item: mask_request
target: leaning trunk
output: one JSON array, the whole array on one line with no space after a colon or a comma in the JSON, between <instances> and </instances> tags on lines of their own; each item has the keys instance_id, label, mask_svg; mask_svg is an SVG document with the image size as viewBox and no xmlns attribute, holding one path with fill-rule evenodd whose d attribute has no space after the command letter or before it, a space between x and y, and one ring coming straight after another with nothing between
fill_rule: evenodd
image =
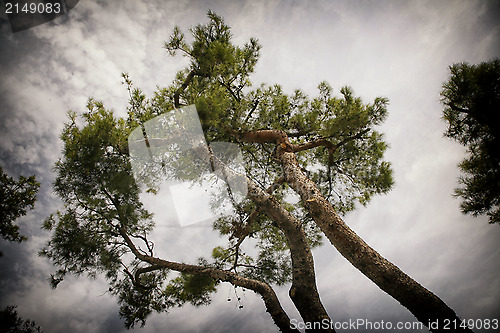
<instances>
[{"instance_id":1,"label":"leaning trunk","mask_svg":"<svg viewBox=\"0 0 500 333\"><path fill-rule=\"evenodd\" d=\"M241 132L233 131L233 135L242 142L277 143L275 154L282 163L285 179L295 192L299 194L306 208L318 226L330 241L345 258L378 286L402 304L419 320L428 327L430 323L439 322L438 328L432 328L432 332L448 332L444 326L447 322L461 322L455 312L438 297L403 272L396 266L383 257L366 243L351 229L343 221L336 212L331 204L324 197L315 183L305 176L300 167L296 158L293 147L290 143L287 134L280 130L260 130L256 131ZM460 327L455 330L461 332L473 332L469 329Z\"/></svg>"},{"instance_id":2,"label":"leaning trunk","mask_svg":"<svg viewBox=\"0 0 500 333\"><path fill-rule=\"evenodd\" d=\"M300 221L289 212L273 197L264 191L249 179L247 181L250 199L257 203L285 234L290 250L292 262L292 285L289 292L289 295L304 321L314 327L320 327L323 322L329 323L331 321L326 311L321 302L316 284L313 258L307 238ZM335 332L335 330L329 326L321 332Z\"/></svg>"},{"instance_id":3,"label":"leaning trunk","mask_svg":"<svg viewBox=\"0 0 500 333\"><path fill-rule=\"evenodd\" d=\"M307 238L300 221L296 218L288 211L271 195L248 178L247 177L248 194L249 198L257 204L277 225L280 230L285 234L290 251L292 260L292 285L289 293L292 300L303 320L314 327L319 327L324 320L329 323L331 320L321 302L316 285L313 256ZM212 154L208 148L198 146L195 150L198 158L208 164L213 165L215 170L222 170L221 174L227 183L231 183L233 178L237 176L234 171L229 168ZM335 332L335 330L329 327L322 332Z\"/></svg>"},{"instance_id":4,"label":"leaning trunk","mask_svg":"<svg viewBox=\"0 0 500 333\"><path fill-rule=\"evenodd\" d=\"M440 324L438 329L432 329L433 332L449 332L443 328L446 322L455 320L460 321L455 312L438 297L410 277L364 242L353 230L348 227L335 211L331 204L322 196L316 184L304 175L299 166L294 153L283 149L279 155L284 167L285 178L290 186L299 194L307 209L316 223L334 246L345 258L378 286L406 307L420 321L427 326L432 322L438 320ZM468 329L457 328L457 331L472 332Z\"/></svg>"}]
</instances>

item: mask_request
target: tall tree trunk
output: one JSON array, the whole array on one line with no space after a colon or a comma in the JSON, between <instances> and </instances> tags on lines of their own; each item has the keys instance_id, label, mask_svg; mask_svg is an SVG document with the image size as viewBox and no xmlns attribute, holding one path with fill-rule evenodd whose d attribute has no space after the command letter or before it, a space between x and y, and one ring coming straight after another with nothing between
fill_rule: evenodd
<instances>
[{"instance_id":1,"label":"tall tree trunk","mask_svg":"<svg viewBox=\"0 0 500 333\"><path fill-rule=\"evenodd\" d=\"M280 130L258 130L240 133L236 132L232 133L239 141L246 142L274 143L278 145L276 153L283 166L285 179L293 190L298 193L315 222L332 244L345 258L378 286L407 308L415 317L434 332L450 332L443 327L447 321L461 321L454 311L444 303L441 299L414 280L364 242L353 230L349 228L336 212L331 204L324 197L315 183L305 176L300 167L286 133ZM467 328L457 327L456 332L473 332ZM438 328L428 327L430 323L439 320Z\"/></svg>"},{"instance_id":2,"label":"tall tree trunk","mask_svg":"<svg viewBox=\"0 0 500 333\"><path fill-rule=\"evenodd\" d=\"M330 318L321 302L316 284L313 258L307 237L302 227L301 222L281 205L273 196L253 182L247 177L248 196L253 201L276 223L278 227L286 236L291 254L292 264L292 285L289 292L291 298L295 306L299 312L304 322L310 323L314 327L320 327L322 322L326 321L330 323ZM222 170L221 174L227 183L231 183L234 177L237 177L234 171L229 168L214 156L207 147L200 146L195 149L198 158L208 164L213 165L216 170ZM335 332L333 328L328 327L324 332Z\"/></svg>"},{"instance_id":3,"label":"tall tree trunk","mask_svg":"<svg viewBox=\"0 0 500 333\"><path fill-rule=\"evenodd\" d=\"M321 327L321 323L325 321L330 322L330 318L322 304L319 295L316 284L313 258L307 238L299 220L289 212L271 195L267 193L247 178L248 192L249 197L264 210L267 214L285 234L290 249L292 262L292 285L290 289L289 294L293 302L305 323L310 323L311 327ZM322 332L335 332L333 328L329 327Z\"/></svg>"},{"instance_id":4,"label":"tall tree trunk","mask_svg":"<svg viewBox=\"0 0 500 333\"><path fill-rule=\"evenodd\" d=\"M367 244L351 229L345 223L335 211L331 204L322 196L316 184L304 175L297 161L294 153L283 150L280 155L280 159L283 163L285 178L290 186L298 193L305 204L307 209L316 223L334 246L345 258L378 286L407 308L420 321L427 326L432 322L439 320L439 327L430 331L437 332L450 332L443 327L447 321L460 320L454 311L433 293L425 288L382 256ZM469 329L456 328L457 332L473 332Z\"/></svg>"}]
</instances>

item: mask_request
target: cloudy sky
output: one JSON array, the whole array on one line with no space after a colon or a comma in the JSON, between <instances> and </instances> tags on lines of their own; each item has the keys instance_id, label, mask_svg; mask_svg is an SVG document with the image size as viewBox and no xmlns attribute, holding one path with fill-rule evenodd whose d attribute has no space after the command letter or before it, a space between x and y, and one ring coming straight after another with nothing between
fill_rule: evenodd
<instances>
[{"instance_id":1,"label":"cloudy sky","mask_svg":"<svg viewBox=\"0 0 500 333\"><path fill-rule=\"evenodd\" d=\"M125 332L114 297L108 294L104 279L69 278L53 291L46 279L55 268L36 254L50 235L39 228L45 217L59 208L61 203L51 192L54 162L60 157L62 145L58 138L69 110L83 112L89 96L101 100L119 115L124 115L128 97L126 89L121 83L121 72L128 72L135 84L151 95L156 86L167 86L186 62L182 57L170 58L163 46L175 24L185 28L206 21L206 11L211 9L224 17L233 30L234 42L241 45L251 37L258 38L263 47L253 82L279 83L289 93L298 88L313 96L318 82L326 80L337 90L348 84L367 102L378 96L390 98L389 117L381 129L391 147L386 158L393 164L396 186L388 195L375 198L370 204L346 216L345 220L365 241L419 282L438 295L464 319L500 318L500 226L488 224L485 217L463 216L459 211L459 201L451 196L459 175L456 165L464 156L464 148L442 136L446 124L441 120L440 89L448 74L447 67L456 62L478 63L500 56L500 5L495 1L217 1L190 1L82 0L67 14L49 23L13 34L2 7L0 26L0 164L11 177L36 174L42 185L35 210L18 221L29 241L19 245L0 241L0 307L14 303L23 317L33 319L47 332ZM412 315L349 264L331 245L314 250L318 287L323 302L333 321L364 319L374 321L414 321ZM251 293L222 286L209 307L195 308L189 306L151 317L141 332L225 332L276 332L260 298ZM278 289L283 305L291 317L299 319L284 289ZM234 302L226 302L236 294L242 298L243 310Z\"/></svg>"}]
</instances>

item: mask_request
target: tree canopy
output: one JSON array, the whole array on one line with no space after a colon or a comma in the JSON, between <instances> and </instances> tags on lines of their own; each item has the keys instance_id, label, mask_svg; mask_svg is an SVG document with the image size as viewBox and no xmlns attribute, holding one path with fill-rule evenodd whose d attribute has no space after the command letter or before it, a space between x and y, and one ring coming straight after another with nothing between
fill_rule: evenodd
<instances>
[{"instance_id":1,"label":"tree canopy","mask_svg":"<svg viewBox=\"0 0 500 333\"><path fill-rule=\"evenodd\" d=\"M254 38L242 46L232 44L230 29L219 15L208 12L209 23L192 27L189 41L178 26L164 46L171 55L181 53L190 59L188 67L181 70L171 85L157 90L151 98L135 87L127 74L123 76L130 95L127 118L118 118L100 102L90 98L86 112L80 116L72 112L61 136L64 143L63 157L56 163L55 193L64 201L65 208L46 219L44 227L53 233L41 254L52 260L59 269L50 280L55 287L67 274L103 274L109 280L111 292L118 296L121 314L128 328L145 322L149 314L185 304L201 305L210 303L210 296L223 281L259 293L275 324L283 331L295 331L274 292L273 285L290 285L289 295L304 321L317 324L330 318L320 299L316 284L312 248L321 244L323 235L360 271L411 311L426 326L431 319L457 318L455 313L436 296L405 274L370 247L345 224L340 215L352 210L359 204L367 204L374 195L388 192L393 186L391 164L383 159L387 144L376 128L386 119L388 100L380 96L370 103L363 102L350 87L342 87L338 96L327 82L319 83L317 95L312 98L299 89L288 95L279 85L252 86L250 78L260 53L260 44ZM195 105L207 144L222 142L236 144L242 151L248 196L234 207L234 214L217 219L212 226L227 240L226 246L215 246L212 252L194 262L177 262L157 257L154 243L149 237L155 225L154 217L140 201L140 191L156 190L139 185L134 178L129 155L130 133L141 127L147 147L163 138L147 136L145 124L152 119L188 105ZM205 146L194 150L198 158L221 170L228 179L239 175ZM246 252L241 249L251 240L256 250ZM190 175L185 173L183 177L189 181ZM291 200L292 193L300 199Z\"/></svg>"},{"instance_id":2,"label":"tree canopy","mask_svg":"<svg viewBox=\"0 0 500 333\"><path fill-rule=\"evenodd\" d=\"M38 191L40 184L36 180L35 176L25 177L21 175L18 181L17 181L3 172L3 168L1 166L0 169L0 231L3 238L9 241L21 242L27 239L27 238L19 233L19 226L15 225L14 222L19 217L26 215L28 209L33 209L36 199L36 194Z\"/></svg>"},{"instance_id":3,"label":"tree canopy","mask_svg":"<svg viewBox=\"0 0 500 333\"><path fill-rule=\"evenodd\" d=\"M474 216L487 214L490 223L500 223L500 153L498 147L500 147L500 60L496 59L476 65L471 65L467 63L460 63L450 66L450 77L443 85L443 89L441 93L444 106L443 117L448 126L445 136L454 139L467 148L467 157L458 165L463 174L459 179L460 186L455 190L455 195L462 198L461 210Z\"/></svg>"},{"instance_id":4,"label":"tree canopy","mask_svg":"<svg viewBox=\"0 0 500 333\"><path fill-rule=\"evenodd\" d=\"M19 316L16 310L16 306L7 306L0 311L0 331L4 332L13 333L42 333L40 326L37 326L36 322L28 319L24 319Z\"/></svg>"}]
</instances>

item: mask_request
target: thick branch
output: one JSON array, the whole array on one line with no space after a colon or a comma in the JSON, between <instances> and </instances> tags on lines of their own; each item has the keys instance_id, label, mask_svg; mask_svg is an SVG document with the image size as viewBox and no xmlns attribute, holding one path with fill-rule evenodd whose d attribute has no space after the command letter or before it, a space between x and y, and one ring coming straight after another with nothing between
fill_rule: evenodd
<instances>
[{"instance_id":1,"label":"thick branch","mask_svg":"<svg viewBox=\"0 0 500 333\"><path fill-rule=\"evenodd\" d=\"M179 108L181 106L180 103L180 95L187 87L189 85L195 74L195 70L191 70L187 76L185 80L182 85L178 88L174 94L174 102L175 108Z\"/></svg>"},{"instance_id":2,"label":"thick branch","mask_svg":"<svg viewBox=\"0 0 500 333\"><path fill-rule=\"evenodd\" d=\"M292 286L290 290L290 295L295 305L305 322L319 322L330 319L320 300L316 285L314 267L314 263L307 237L302 227L301 222L281 205L274 197L257 185L247 177L246 179L249 198L257 204L278 226L285 234L290 249L292 260ZM232 178L237 177L237 174L214 156L211 156L207 148L199 147L195 149L198 156L201 160L208 161L214 163L215 169L222 170L227 182L231 182ZM271 131L263 130L256 134L266 140L270 140L273 136L278 137L287 136L281 131ZM273 186L269 189L272 190Z\"/></svg>"},{"instance_id":3,"label":"thick branch","mask_svg":"<svg viewBox=\"0 0 500 333\"><path fill-rule=\"evenodd\" d=\"M230 133L242 142L257 143L277 143L284 140L288 137L285 132L280 130L275 130L264 129L260 130L240 132L234 131Z\"/></svg>"},{"instance_id":4,"label":"thick branch","mask_svg":"<svg viewBox=\"0 0 500 333\"><path fill-rule=\"evenodd\" d=\"M293 144L291 145L293 152L297 152L314 148L321 146L327 148L330 154L333 154L338 148L347 143L356 139L360 138L365 134L371 130L367 128L354 135L350 136L338 143L334 144L326 138L320 138L301 144Z\"/></svg>"},{"instance_id":5,"label":"thick branch","mask_svg":"<svg viewBox=\"0 0 500 333\"><path fill-rule=\"evenodd\" d=\"M316 285L313 256L307 238L300 221L282 206L273 196L269 194L274 188L272 185L266 192L247 177L248 196L253 201L270 217L285 234L290 251L292 260L292 285L289 293L295 305L305 322L317 322L321 323L324 320L330 320L328 315L320 300ZM228 168L219 160L212 156L206 156L208 149L199 148L197 150L199 158L206 159L211 159L217 169L223 170L224 175L228 178L226 181L236 176L235 172ZM257 135L262 134L261 138L269 136L266 140L273 136L281 137L284 133L280 131L261 131Z\"/></svg>"},{"instance_id":6,"label":"thick branch","mask_svg":"<svg viewBox=\"0 0 500 333\"><path fill-rule=\"evenodd\" d=\"M211 267L207 267L169 261L155 257L143 254L138 250L128 235L123 227L120 227L120 235L124 238L125 242L137 259L150 264L150 266L140 269L136 272L135 280L138 280L140 274L160 269L168 269L180 272L192 274L200 274L209 276L217 280L228 282L234 285L249 289L261 295L266 306L267 312L269 312L273 320L282 332L299 332L291 328L290 319L282 307L273 289L268 284L261 281L243 277L235 273Z\"/></svg>"},{"instance_id":7,"label":"thick branch","mask_svg":"<svg viewBox=\"0 0 500 333\"><path fill-rule=\"evenodd\" d=\"M146 273L161 269L163 269L163 267L157 265L153 265L147 267L139 268L134 275L131 274L127 267L124 268L124 272L128 275L131 280L133 284L136 288L147 289L149 289L149 287L145 286L140 283L140 275Z\"/></svg>"},{"instance_id":8,"label":"thick branch","mask_svg":"<svg viewBox=\"0 0 500 333\"><path fill-rule=\"evenodd\" d=\"M352 230L348 227L335 211L332 206L321 194L316 184L304 175L299 166L294 153L282 151L279 157L282 162L286 179L289 184L301 197L313 219L330 241L345 258L378 286L406 307L425 325L434 320L438 319L442 329L444 320L456 320L460 322L455 312L433 293L422 286L403 272L396 266L387 260L367 244ZM461 331L470 332L470 330L466 329ZM442 330L434 330L439 333Z\"/></svg>"},{"instance_id":9,"label":"thick branch","mask_svg":"<svg viewBox=\"0 0 500 333\"><path fill-rule=\"evenodd\" d=\"M250 199L257 203L285 234L291 255L292 263L292 285L289 292L291 298L304 321L312 323L316 322L320 323L324 320L331 321L320 300L316 284L313 258L306 234L303 229L300 221L283 207L275 198L264 191L254 183L248 180L248 192ZM333 328L330 330L325 330L325 332L334 332Z\"/></svg>"},{"instance_id":10,"label":"thick branch","mask_svg":"<svg viewBox=\"0 0 500 333\"><path fill-rule=\"evenodd\" d=\"M336 145L335 145L330 141L324 138L321 138L301 144L293 144L291 149L295 152L303 151L306 150L322 146L328 149L328 150L331 154L336 148Z\"/></svg>"}]
</instances>

